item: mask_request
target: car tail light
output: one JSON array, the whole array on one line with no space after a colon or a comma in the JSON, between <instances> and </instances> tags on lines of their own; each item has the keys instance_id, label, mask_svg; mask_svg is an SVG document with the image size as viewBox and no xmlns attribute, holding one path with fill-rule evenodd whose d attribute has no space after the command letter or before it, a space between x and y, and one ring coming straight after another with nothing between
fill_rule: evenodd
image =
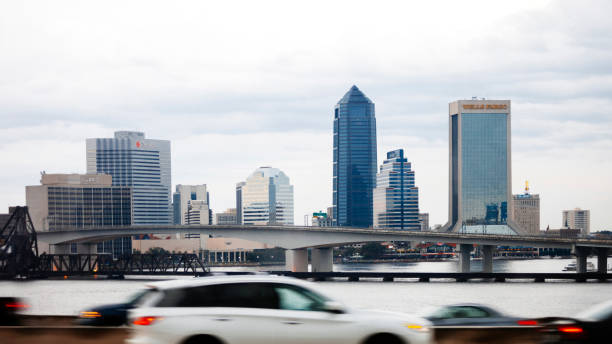
<instances>
[{"instance_id":1,"label":"car tail light","mask_svg":"<svg viewBox=\"0 0 612 344\"><path fill-rule=\"evenodd\" d=\"M518 325L525 326L537 326L538 324L537 320L518 320L517 323Z\"/></svg>"},{"instance_id":2,"label":"car tail light","mask_svg":"<svg viewBox=\"0 0 612 344\"><path fill-rule=\"evenodd\" d=\"M558 329L560 332L572 334L579 334L583 332L583 330L581 327L575 326L559 326Z\"/></svg>"},{"instance_id":3,"label":"car tail light","mask_svg":"<svg viewBox=\"0 0 612 344\"><path fill-rule=\"evenodd\" d=\"M5 304L5 308L18 309L28 308L30 306L28 305L23 303L17 302L10 302Z\"/></svg>"},{"instance_id":4,"label":"car tail light","mask_svg":"<svg viewBox=\"0 0 612 344\"><path fill-rule=\"evenodd\" d=\"M151 325L155 322L162 319L162 317L149 316L147 317L140 317L136 318L133 322L134 325L147 326Z\"/></svg>"}]
</instances>

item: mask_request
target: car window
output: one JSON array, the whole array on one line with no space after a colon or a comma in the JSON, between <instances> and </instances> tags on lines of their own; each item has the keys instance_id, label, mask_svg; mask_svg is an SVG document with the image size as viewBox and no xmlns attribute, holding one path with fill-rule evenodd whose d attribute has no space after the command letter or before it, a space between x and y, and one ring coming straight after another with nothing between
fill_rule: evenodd
<instances>
[{"instance_id":1,"label":"car window","mask_svg":"<svg viewBox=\"0 0 612 344\"><path fill-rule=\"evenodd\" d=\"M180 288L165 290L162 299L158 302L157 307L227 307L250 308L269 308L274 309L278 308L278 299L277 295L270 285L265 283L233 283L231 284L223 284L186 288Z\"/></svg>"},{"instance_id":2,"label":"car window","mask_svg":"<svg viewBox=\"0 0 612 344\"><path fill-rule=\"evenodd\" d=\"M128 304L132 305L136 307L142 304L145 299L152 293L152 289L144 289L130 296L126 302L126 304Z\"/></svg>"},{"instance_id":3,"label":"car window","mask_svg":"<svg viewBox=\"0 0 612 344\"><path fill-rule=\"evenodd\" d=\"M489 313L484 310L476 307L466 306L451 306L449 307L444 307L436 311L432 315L432 317L440 319L463 318L480 318L489 317Z\"/></svg>"},{"instance_id":4,"label":"car window","mask_svg":"<svg viewBox=\"0 0 612 344\"><path fill-rule=\"evenodd\" d=\"M463 306L461 307L453 307L454 309L454 317L457 318L482 318L490 316L487 312L482 309L475 307Z\"/></svg>"},{"instance_id":5,"label":"car window","mask_svg":"<svg viewBox=\"0 0 612 344\"><path fill-rule=\"evenodd\" d=\"M327 298L324 297L307 289L296 286L279 284L273 287L278 297L280 309L289 310L320 311Z\"/></svg>"}]
</instances>

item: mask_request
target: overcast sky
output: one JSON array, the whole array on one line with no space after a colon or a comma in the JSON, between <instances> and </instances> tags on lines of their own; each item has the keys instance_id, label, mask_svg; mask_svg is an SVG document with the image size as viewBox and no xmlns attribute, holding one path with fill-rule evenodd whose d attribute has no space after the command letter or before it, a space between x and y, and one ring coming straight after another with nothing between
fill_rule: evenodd
<instances>
[{"instance_id":1,"label":"overcast sky","mask_svg":"<svg viewBox=\"0 0 612 344\"><path fill-rule=\"evenodd\" d=\"M354 83L376 104L379 165L386 151L403 147L415 170L422 212L429 212L431 225L446 223L448 211L448 102L474 96L512 100L512 138L513 192L522 192L525 179L530 181L533 193L541 194L541 227L561 227L561 210L579 207L591 210L592 230L612 229L612 24L612 1L384 1L144 1L2 1L0 12L0 212L6 212L9 205L25 204L25 185L38 185L42 169L50 173L85 173L85 138L111 137L116 130L143 130L148 138L172 140L172 184L208 184L214 212L235 206L235 185L259 166L274 166L286 172L295 188L295 224L303 224L305 214L331 206L333 106Z\"/></svg>"}]
</instances>

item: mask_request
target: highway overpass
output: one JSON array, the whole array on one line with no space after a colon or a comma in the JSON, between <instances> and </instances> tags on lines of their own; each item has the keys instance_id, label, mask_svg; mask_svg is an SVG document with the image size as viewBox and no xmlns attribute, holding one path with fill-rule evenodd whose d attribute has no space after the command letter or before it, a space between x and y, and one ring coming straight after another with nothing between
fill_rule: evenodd
<instances>
[{"instance_id":1,"label":"highway overpass","mask_svg":"<svg viewBox=\"0 0 612 344\"><path fill-rule=\"evenodd\" d=\"M566 238L546 236L521 236L418 231L397 231L377 229L334 227L265 226L220 225L149 225L145 226L129 226L99 227L88 229L71 229L48 232L37 232L38 240L53 245L84 242L92 243L121 237L148 234L189 233L213 237L237 238L260 242L287 249L287 269L293 271L307 271L308 265L307 249L312 247L312 272L332 271L332 247L349 244L369 242L396 241L441 242L459 244L460 259L459 272L469 272L470 253L474 244L482 246L484 272L491 272L493 251L494 246L525 246L547 248L565 248L572 249L577 258L577 272L586 272L586 258L590 253L598 254L598 268L600 272L607 270L607 256L612 250L612 240L588 238Z\"/></svg>"}]
</instances>

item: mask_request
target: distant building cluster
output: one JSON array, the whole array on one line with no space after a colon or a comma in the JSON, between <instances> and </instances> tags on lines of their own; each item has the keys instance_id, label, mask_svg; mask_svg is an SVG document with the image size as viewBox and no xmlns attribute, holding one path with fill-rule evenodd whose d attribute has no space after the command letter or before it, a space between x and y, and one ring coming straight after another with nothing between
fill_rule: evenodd
<instances>
[{"instance_id":1,"label":"distant building cluster","mask_svg":"<svg viewBox=\"0 0 612 344\"><path fill-rule=\"evenodd\" d=\"M278 168L261 167L236 184L235 193L236 207L213 214L209 190L206 184L188 185L179 183L172 194L170 141L146 138L143 132L117 131L112 138L86 138L86 174L42 174L41 185L26 186L26 200L36 229L49 231L78 228L137 225L294 225L294 188L286 174ZM536 235L540 233L540 196L529 192L528 185L522 194L512 195L511 174L511 100L489 100L474 98L450 102L449 107L449 217L447 225L434 225L432 230L470 233ZM321 227L355 227L405 231L430 231L429 213L420 212L419 192L413 167L402 148L389 151L377 172L377 143L375 105L360 89L353 85L333 108L333 150L332 206L306 217L306 225ZM107 253L117 256L150 246L145 240L160 239L154 236L143 236L136 238L127 237L92 245L72 245L56 248L57 252L74 253L78 252ZM579 230L581 234L590 234L590 211L578 209L563 211L563 230ZM194 234L170 236L181 243L172 245L202 250L215 240ZM228 240L224 245L219 242L222 248L235 247Z\"/></svg>"}]
</instances>

